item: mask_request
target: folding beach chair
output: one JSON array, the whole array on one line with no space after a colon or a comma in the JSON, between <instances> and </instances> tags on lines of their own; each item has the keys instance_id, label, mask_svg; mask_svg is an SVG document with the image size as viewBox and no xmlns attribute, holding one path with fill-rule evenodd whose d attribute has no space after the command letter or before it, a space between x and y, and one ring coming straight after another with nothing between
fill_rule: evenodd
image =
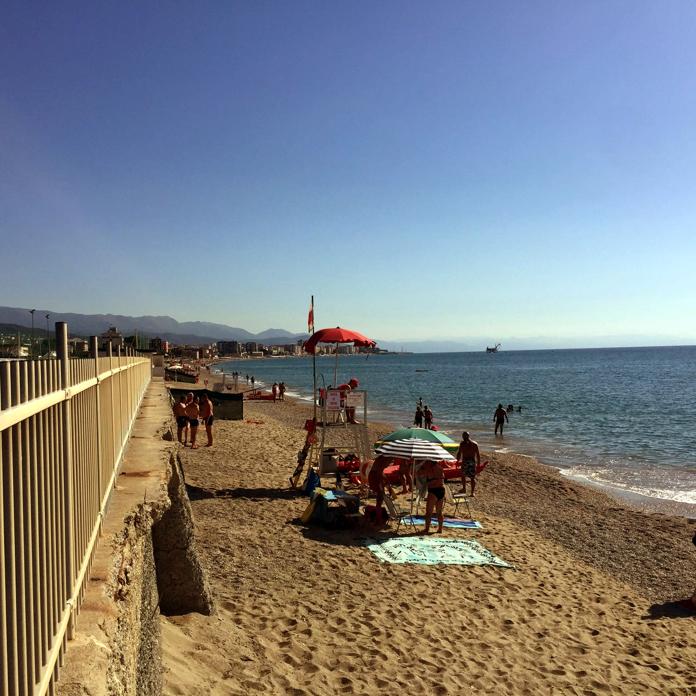
<instances>
[{"instance_id":1,"label":"folding beach chair","mask_svg":"<svg viewBox=\"0 0 696 696\"><path fill-rule=\"evenodd\" d=\"M455 507L454 515L456 518L459 505L463 503L466 507L470 519L473 519L470 504L469 496L464 493L454 493L449 484L445 483L445 495L446 501Z\"/></svg>"},{"instance_id":2,"label":"folding beach chair","mask_svg":"<svg viewBox=\"0 0 696 696\"><path fill-rule=\"evenodd\" d=\"M416 524L412 521L410 510L403 510L398 504L394 502L389 495L386 495L384 500L390 519L397 521L397 527L396 531L397 533L403 520L408 518L408 520L414 528Z\"/></svg>"}]
</instances>

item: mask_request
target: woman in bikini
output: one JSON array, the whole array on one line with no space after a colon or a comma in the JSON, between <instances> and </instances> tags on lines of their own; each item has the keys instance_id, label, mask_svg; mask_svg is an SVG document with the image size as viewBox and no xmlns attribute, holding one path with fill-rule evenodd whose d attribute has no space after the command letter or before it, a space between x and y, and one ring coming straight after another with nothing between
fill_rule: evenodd
<instances>
[{"instance_id":1,"label":"woman in bikini","mask_svg":"<svg viewBox=\"0 0 696 696\"><path fill-rule=\"evenodd\" d=\"M428 493L426 502L425 523L424 535L430 533L431 518L434 508L437 515L438 521L438 526L437 533L442 533L444 519L443 512L443 508L445 495L444 480L444 475L441 467L439 463L431 460L426 460L420 469L419 475L426 478Z\"/></svg>"}]
</instances>

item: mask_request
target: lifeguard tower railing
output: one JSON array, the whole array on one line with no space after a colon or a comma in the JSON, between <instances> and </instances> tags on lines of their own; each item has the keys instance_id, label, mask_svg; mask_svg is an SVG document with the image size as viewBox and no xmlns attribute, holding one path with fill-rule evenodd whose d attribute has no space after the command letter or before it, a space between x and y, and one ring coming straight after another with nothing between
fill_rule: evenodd
<instances>
[{"instance_id":1,"label":"lifeguard tower railing","mask_svg":"<svg viewBox=\"0 0 696 696\"><path fill-rule=\"evenodd\" d=\"M53 694L67 639L71 638L96 544L130 431L151 375L151 360L119 348L99 358L96 337L91 337L91 358L69 359L67 324L56 323L57 359L26 360L0 362L0 539L0 694L18 696Z\"/></svg>"},{"instance_id":2,"label":"lifeguard tower railing","mask_svg":"<svg viewBox=\"0 0 696 696\"><path fill-rule=\"evenodd\" d=\"M367 424L368 419L367 406L367 390L352 390L344 395L337 389L317 389L315 397L319 406L319 412L317 428L317 441L310 454L310 464L317 467L320 474L325 473L326 465L325 455L336 456L355 454L363 461L372 457Z\"/></svg>"}]
</instances>

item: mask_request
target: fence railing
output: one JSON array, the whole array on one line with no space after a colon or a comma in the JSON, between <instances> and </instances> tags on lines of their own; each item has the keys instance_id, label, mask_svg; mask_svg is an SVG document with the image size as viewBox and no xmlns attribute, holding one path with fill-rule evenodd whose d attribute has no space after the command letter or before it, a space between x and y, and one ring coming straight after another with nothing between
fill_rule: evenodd
<instances>
[{"instance_id":1,"label":"fence railing","mask_svg":"<svg viewBox=\"0 0 696 696\"><path fill-rule=\"evenodd\" d=\"M0 539L0 695L37 696L53 693L67 640L71 638L98 536L133 422L151 375L150 360L118 349L115 355L109 346L108 357L98 357L96 336L91 339L91 359L68 359L67 324L56 322L57 360L0 362Z\"/></svg>"}]
</instances>

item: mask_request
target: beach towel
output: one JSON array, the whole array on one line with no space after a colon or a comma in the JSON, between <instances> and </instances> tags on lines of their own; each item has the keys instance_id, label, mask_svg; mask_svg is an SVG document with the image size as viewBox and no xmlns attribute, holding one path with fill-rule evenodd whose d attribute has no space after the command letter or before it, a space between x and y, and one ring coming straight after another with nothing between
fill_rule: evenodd
<instances>
[{"instance_id":1,"label":"beach towel","mask_svg":"<svg viewBox=\"0 0 696 696\"><path fill-rule=\"evenodd\" d=\"M482 527L480 522L473 520L466 520L455 518L449 518L444 518L443 526L447 528L462 529L481 529ZM412 516L404 518L403 522L408 523L410 522L415 525L424 526L425 524L425 516L413 515ZM435 526L437 525L437 520L433 516L431 524Z\"/></svg>"},{"instance_id":2,"label":"beach towel","mask_svg":"<svg viewBox=\"0 0 696 696\"><path fill-rule=\"evenodd\" d=\"M470 540L446 539L427 536L429 537L392 537L384 539L369 538L364 541L365 546L382 562L405 564L423 564L427 565L442 564L469 565L491 565L509 568L514 567L496 556L476 541Z\"/></svg>"}]
</instances>

